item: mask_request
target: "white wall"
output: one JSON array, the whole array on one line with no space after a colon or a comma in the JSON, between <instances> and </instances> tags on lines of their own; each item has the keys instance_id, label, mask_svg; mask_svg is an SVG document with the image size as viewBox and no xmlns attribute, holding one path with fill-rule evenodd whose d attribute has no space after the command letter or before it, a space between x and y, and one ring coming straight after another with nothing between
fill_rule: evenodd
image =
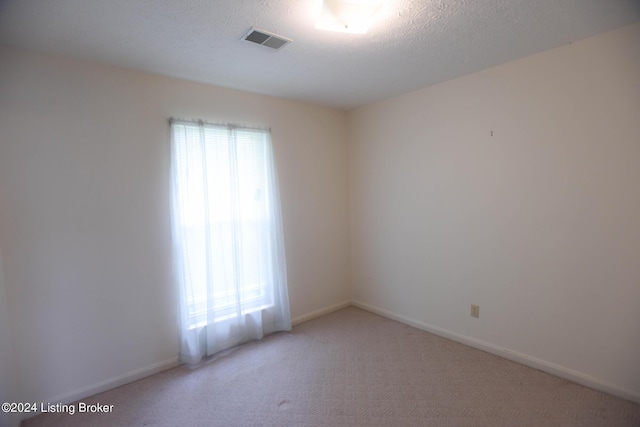
<instances>
[{"instance_id":1,"label":"white wall","mask_svg":"<svg viewBox=\"0 0 640 427\"><path fill-rule=\"evenodd\" d=\"M4 256L6 299L11 323L20 399L24 401L52 401L82 396L105 386L175 364L177 353L176 317L169 268L168 165L168 118L172 116L271 126L279 170L292 318L349 300L346 261L348 255L346 165L346 118L343 112L289 101L18 50L0 48L0 180L4 189L0 203L0 244Z\"/></svg>"},{"instance_id":2,"label":"white wall","mask_svg":"<svg viewBox=\"0 0 640 427\"><path fill-rule=\"evenodd\" d=\"M4 295L0 291L1 397L25 401L50 401L81 396L106 385L173 364L177 353L175 313L169 276L167 196L168 116L271 125L281 186L292 316L298 318L348 300L348 261L354 300L429 327L536 359L639 399L640 395L640 270L637 258L640 251L640 51L640 26L636 25L353 111L348 116L336 110L17 50L0 48L0 238L4 264ZM470 303L481 304L480 320L468 317ZM12 373L16 373L17 387L5 387ZM8 335L15 360L7 363ZM350 147L347 166L347 123Z\"/></svg>"},{"instance_id":3,"label":"white wall","mask_svg":"<svg viewBox=\"0 0 640 427\"><path fill-rule=\"evenodd\" d=\"M640 402L640 140L640 25L634 25L350 112L349 172L350 190L351 279L355 301L390 315L490 349L521 353L517 356ZM480 304L480 319L469 317L470 304Z\"/></svg>"}]
</instances>

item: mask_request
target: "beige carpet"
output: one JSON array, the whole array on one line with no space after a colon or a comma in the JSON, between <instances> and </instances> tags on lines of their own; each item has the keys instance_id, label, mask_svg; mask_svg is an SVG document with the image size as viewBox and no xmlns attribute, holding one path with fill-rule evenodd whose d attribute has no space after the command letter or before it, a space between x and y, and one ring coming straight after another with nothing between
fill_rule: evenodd
<instances>
[{"instance_id":1,"label":"beige carpet","mask_svg":"<svg viewBox=\"0 0 640 427\"><path fill-rule=\"evenodd\" d=\"M640 405L611 396L355 308L350 307L295 327L291 333L279 333L214 358L193 369L182 366L81 401L114 405L112 414L46 414L24 421L23 426L347 426L629 426L640 426Z\"/></svg>"}]
</instances>

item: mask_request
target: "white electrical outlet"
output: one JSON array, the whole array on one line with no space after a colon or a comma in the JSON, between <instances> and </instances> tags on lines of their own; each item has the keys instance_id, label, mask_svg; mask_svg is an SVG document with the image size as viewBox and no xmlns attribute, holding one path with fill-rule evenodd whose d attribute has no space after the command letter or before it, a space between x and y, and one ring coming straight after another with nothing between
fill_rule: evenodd
<instances>
[{"instance_id":1,"label":"white electrical outlet","mask_svg":"<svg viewBox=\"0 0 640 427\"><path fill-rule=\"evenodd\" d=\"M470 313L471 317L478 318L479 318L479 305L476 305L472 304L471 307Z\"/></svg>"}]
</instances>

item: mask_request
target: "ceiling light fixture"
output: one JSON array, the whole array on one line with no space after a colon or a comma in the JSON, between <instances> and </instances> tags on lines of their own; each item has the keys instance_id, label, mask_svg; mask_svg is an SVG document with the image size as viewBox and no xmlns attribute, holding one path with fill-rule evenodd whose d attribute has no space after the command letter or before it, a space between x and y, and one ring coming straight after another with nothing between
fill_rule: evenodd
<instances>
[{"instance_id":1,"label":"ceiling light fixture","mask_svg":"<svg viewBox=\"0 0 640 427\"><path fill-rule=\"evenodd\" d=\"M383 5L384 0L323 0L321 14L316 26L317 29L350 33L361 34L366 33L375 15L379 12Z\"/></svg>"}]
</instances>

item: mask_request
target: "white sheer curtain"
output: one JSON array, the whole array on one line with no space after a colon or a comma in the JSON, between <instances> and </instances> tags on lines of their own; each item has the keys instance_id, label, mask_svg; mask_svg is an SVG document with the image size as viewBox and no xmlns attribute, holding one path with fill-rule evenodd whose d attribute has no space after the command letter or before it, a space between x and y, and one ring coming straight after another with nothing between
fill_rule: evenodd
<instances>
[{"instance_id":1,"label":"white sheer curtain","mask_svg":"<svg viewBox=\"0 0 640 427\"><path fill-rule=\"evenodd\" d=\"M179 298L180 359L188 363L195 363L205 356L249 340L262 338L265 334L291 329L282 224L276 169L273 157L270 132L266 130L171 119L171 171L174 268Z\"/></svg>"}]
</instances>

